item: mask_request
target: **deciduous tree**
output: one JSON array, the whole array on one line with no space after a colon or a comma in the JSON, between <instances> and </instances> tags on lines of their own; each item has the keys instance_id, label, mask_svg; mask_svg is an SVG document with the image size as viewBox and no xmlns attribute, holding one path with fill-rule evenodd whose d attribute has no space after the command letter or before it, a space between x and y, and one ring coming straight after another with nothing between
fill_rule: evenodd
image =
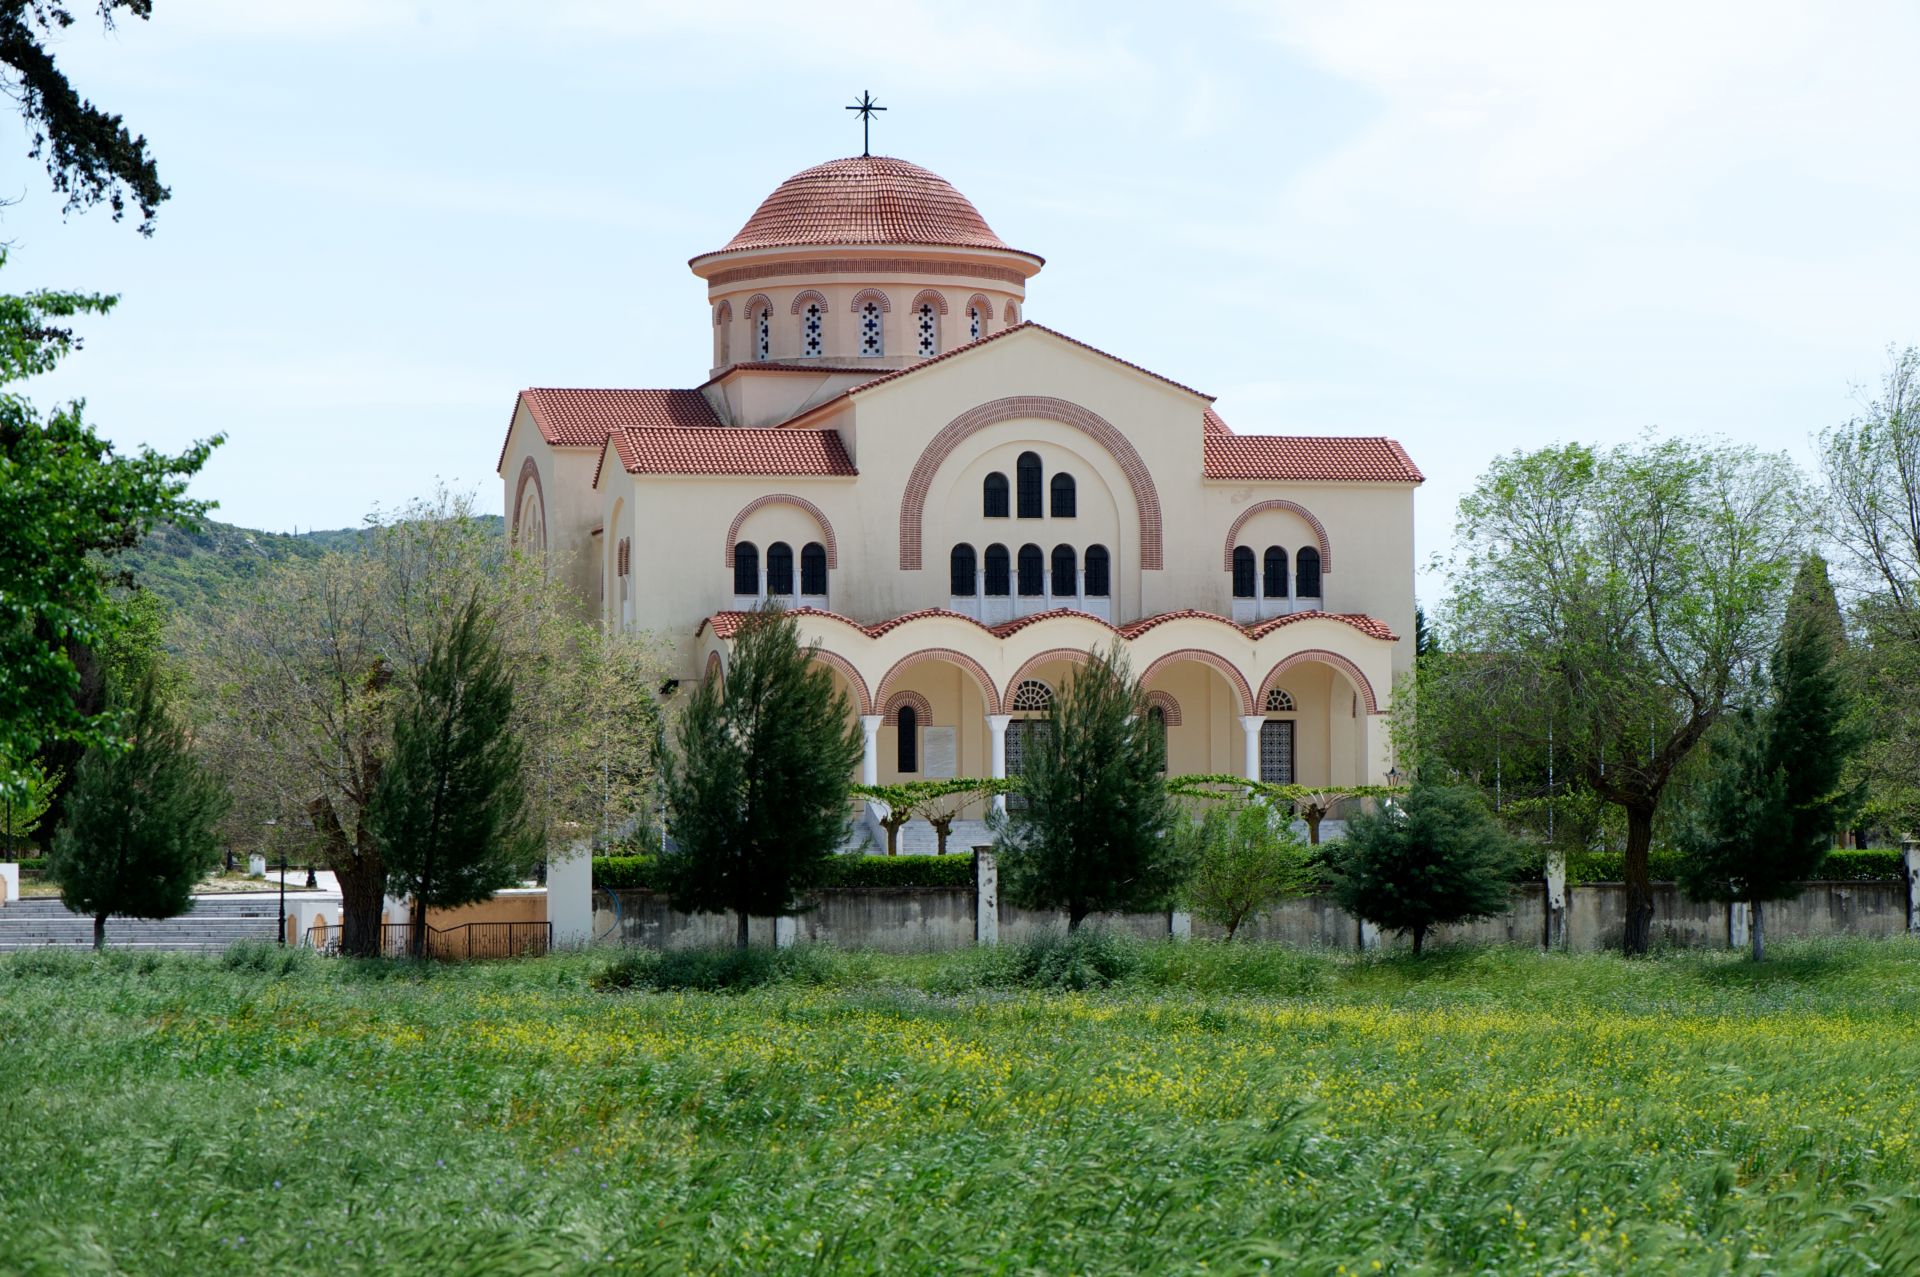
<instances>
[{"instance_id":1,"label":"deciduous tree","mask_svg":"<svg viewBox=\"0 0 1920 1277\"><path fill-rule=\"evenodd\" d=\"M1226 940L1233 940L1239 927L1285 897L1306 894L1320 878L1314 851L1297 837L1279 813L1265 802L1240 800L1214 804L1181 832L1191 872L1183 894L1195 914L1226 930Z\"/></svg>"}]
</instances>

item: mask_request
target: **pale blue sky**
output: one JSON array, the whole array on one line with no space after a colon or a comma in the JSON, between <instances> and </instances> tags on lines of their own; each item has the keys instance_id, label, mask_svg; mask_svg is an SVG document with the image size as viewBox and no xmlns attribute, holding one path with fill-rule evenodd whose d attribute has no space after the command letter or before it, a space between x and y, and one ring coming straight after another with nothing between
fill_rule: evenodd
<instances>
[{"instance_id":1,"label":"pale blue sky","mask_svg":"<svg viewBox=\"0 0 1920 1277\"><path fill-rule=\"evenodd\" d=\"M353 0L160 0L154 20L106 34L84 19L60 44L77 85L148 135L173 194L150 242L98 211L66 221L19 140L4 170L7 290L43 285L120 291L123 306L35 396L87 395L91 416L117 441L171 449L219 429L230 437L195 487L231 522L280 530L348 525L446 481L500 501L492 469L516 390L528 384L686 386L702 381L711 349L707 309L685 259L721 244L792 171L860 149L847 101L869 88L884 105L874 149L929 166L965 191L1008 243L1046 255L1026 315L1213 394L1236 430L1392 434L1430 476L1419 498L1420 557L1446 549L1456 499L1496 453L1553 440L1626 441L1647 428L1745 439L1810 459L1810 433L1844 418L1884 367L1887 344L1920 342L1920 7L1909 3L1307 4L809 5Z\"/></svg>"}]
</instances>

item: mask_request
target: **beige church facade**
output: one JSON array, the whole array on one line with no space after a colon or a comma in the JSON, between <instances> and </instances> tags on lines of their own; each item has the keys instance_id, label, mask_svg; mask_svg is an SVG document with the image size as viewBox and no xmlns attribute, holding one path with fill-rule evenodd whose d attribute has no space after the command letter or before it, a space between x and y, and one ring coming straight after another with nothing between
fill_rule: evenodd
<instances>
[{"instance_id":1,"label":"beige church facade","mask_svg":"<svg viewBox=\"0 0 1920 1277\"><path fill-rule=\"evenodd\" d=\"M682 680L723 677L742 614L771 598L792 611L863 723L868 782L1013 772L1052 694L1090 652L1118 644L1149 691L1172 773L1227 773L1312 785L1382 784L1392 763L1386 718L1396 680L1413 662L1415 464L1393 439L1234 433L1204 393L1026 319L1027 289L1043 259L1003 244L972 204L940 177L897 158L860 156L812 167L779 185L728 244L689 263L706 286L713 364L704 382L687 389L528 389L519 394L499 463L512 536L546 553L608 626L664 639Z\"/></svg>"}]
</instances>

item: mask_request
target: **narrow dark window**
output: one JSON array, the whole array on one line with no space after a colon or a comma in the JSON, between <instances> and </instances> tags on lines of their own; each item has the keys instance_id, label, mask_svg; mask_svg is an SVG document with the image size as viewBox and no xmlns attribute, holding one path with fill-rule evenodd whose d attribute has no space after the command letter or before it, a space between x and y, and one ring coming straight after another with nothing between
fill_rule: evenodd
<instances>
[{"instance_id":1,"label":"narrow dark window","mask_svg":"<svg viewBox=\"0 0 1920 1277\"><path fill-rule=\"evenodd\" d=\"M1042 464L1038 455L1031 452L1021 453L1016 463L1018 516L1023 519L1043 517L1043 497Z\"/></svg>"},{"instance_id":2,"label":"narrow dark window","mask_svg":"<svg viewBox=\"0 0 1920 1277\"><path fill-rule=\"evenodd\" d=\"M1159 770L1163 774L1167 774L1167 725L1165 711L1160 705L1151 706L1148 712L1148 721L1151 733L1157 744L1161 757Z\"/></svg>"},{"instance_id":3,"label":"narrow dark window","mask_svg":"<svg viewBox=\"0 0 1920 1277\"><path fill-rule=\"evenodd\" d=\"M897 712L897 770L902 773L917 773L917 740L918 726L917 711L910 705L902 705Z\"/></svg>"},{"instance_id":4,"label":"narrow dark window","mask_svg":"<svg viewBox=\"0 0 1920 1277\"><path fill-rule=\"evenodd\" d=\"M1009 484L1005 475L997 472L987 475L983 482L983 517L1002 518L1009 517Z\"/></svg>"},{"instance_id":5,"label":"narrow dark window","mask_svg":"<svg viewBox=\"0 0 1920 1277\"><path fill-rule=\"evenodd\" d=\"M1311 547L1304 547L1296 554L1296 584L1298 597L1316 599L1322 594L1321 574L1321 559L1318 550Z\"/></svg>"},{"instance_id":6,"label":"narrow dark window","mask_svg":"<svg viewBox=\"0 0 1920 1277\"><path fill-rule=\"evenodd\" d=\"M736 543L734 555L734 593L745 597L759 594L759 557L757 547L751 542ZM623 564L624 568L624 548L623 544Z\"/></svg>"},{"instance_id":7,"label":"narrow dark window","mask_svg":"<svg viewBox=\"0 0 1920 1277\"><path fill-rule=\"evenodd\" d=\"M1250 547L1236 547L1233 556L1232 591L1234 598L1253 598L1256 594L1256 581L1255 556ZM771 573L771 556L769 561Z\"/></svg>"},{"instance_id":8,"label":"narrow dark window","mask_svg":"<svg viewBox=\"0 0 1920 1277\"><path fill-rule=\"evenodd\" d=\"M1038 545L1029 544L1021 547L1018 553L1018 593L1023 596L1039 596L1045 593L1045 559Z\"/></svg>"},{"instance_id":9,"label":"narrow dark window","mask_svg":"<svg viewBox=\"0 0 1920 1277\"><path fill-rule=\"evenodd\" d=\"M1288 565L1286 552L1282 547L1267 547L1264 556L1263 581L1263 595L1269 598L1285 598L1288 592Z\"/></svg>"},{"instance_id":10,"label":"narrow dark window","mask_svg":"<svg viewBox=\"0 0 1920 1277\"><path fill-rule=\"evenodd\" d=\"M984 556L984 594L988 596L1006 596L1011 593L1009 552L1004 545L995 544L988 547Z\"/></svg>"},{"instance_id":11,"label":"narrow dark window","mask_svg":"<svg viewBox=\"0 0 1920 1277\"><path fill-rule=\"evenodd\" d=\"M1050 481L1050 515L1056 518L1076 516L1077 495L1075 481L1071 475L1064 473L1056 473Z\"/></svg>"},{"instance_id":12,"label":"narrow dark window","mask_svg":"<svg viewBox=\"0 0 1920 1277\"><path fill-rule=\"evenodd\" d=\"M827 592L827 557L823 546L818 543L808 543L801 552L800 594L812 596L824 596Z\"/></svg>"},{"instance_id":13,"label":"narrow dark window","mask_svg":"<svg viewBox=\"0 0 1920 1277\"><path fill-rule=\"evenodd\" d=\"M954 546L950 558L950 593L955 596L970 597L976 593L976 581L975 552L971 545L962 544Z\"/></svg>"},{"instance_id":14,"label":"narrow dark window","mask_svg":"<svg viewBox=\"0 0 1920 1277\"><path fill-rule=\"evenodd\" d=\"M1051 593L1058 597L1070 597L1076 593L1076 552L1072 546L1063 544L1053 548L1051 559Z\"/></svg>"},{"instance_id":15,"label":"narrow dark window","mask_svg":"<svg viewBox=\"0 0 1920 1277\"><path fill-rule=\"evenodd\" d=\"M1104 546L1094 545L1085 550L1083 590L1087 597L1106 598L1110 593L1109 577L1110 562L1108 552Z\"/></svg>"},{"instance_id":16,"label":"narrow dark window","mask_svg":"<svg viewBox=\"0 0 1920 1277\"><path fill-rule=\"evenodd\" d=\"M790 595L794 593L793 555L790 546L783 542L775 542L768 547L766 554L767 591L769 595L778 596Z\"/></svg>"}]
</instances>

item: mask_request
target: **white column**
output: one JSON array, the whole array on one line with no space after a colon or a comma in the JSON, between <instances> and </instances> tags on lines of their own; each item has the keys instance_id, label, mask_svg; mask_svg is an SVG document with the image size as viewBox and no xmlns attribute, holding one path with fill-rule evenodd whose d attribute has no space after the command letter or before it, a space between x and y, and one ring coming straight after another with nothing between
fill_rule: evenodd
<instances>
[{"instance_id":1,"label":"white column","mask_svg":"<svg viewBox=\"0 0 1920 1277\"><path fill-rule=\"evenodd\" d=\"M977 850L975 854L976 884L976 944L984 946L997 944L998 936L997 869L995 855L991 850Z\"/></svg>"},{"instance_id":2,"label":"white column","mask_svg":"<svg viewBox=\"0 0 1920 1277\"><path fill-rule=\"evenodd\" d=\"M877 734L883 721L883 715L874 714L859 716L863 734L862 783L870 786L878 784Z\"/></svg>"},{"instance_id":3,"label":"white column","mask_svg":"<svg viewBox=\"0 0 1920 1277\"><path fill-rule=\"evenodd\" d=\"M1256 716L1241 716L1239 722L1245 735L1244 756L1244 773L1247 779L1255 781L1260 780L1260 733L1265 721L1264 717Z\"/></svg>"},{"instance_id":4,"label":"white column","mask_svg":"<svg viewBox=\"0 0 1920 1277\"><path fill-rule=\"evenodd\" d=\"M1920 935L1920 841L1909 839L1903 845L1903 858L1908 886L1908 933Z\"/></svg>"},{"instance_id":5,"label":"white column","mask_svg":"<svg viewBox=\"0 0 1920 1277\"><path fill-rule=\"evenodd\" d=\"M1560 950L1567 947L1567 924L1568 902L1566 879L1566 858L1563 851L1553 850L1548 852L1545 865L1545 897L1546 919L1544 945L1549 950Z\"/></svg>"},{"instance_id":6,"label":"white column","mask_svg":"<svg viewBox=\"0 0 1920 1277\"><path fill-rule=\"evenodd\" d=\"M1005 714L988 714L987 720L990 736L990 777L994 779L1006 779L1006 730L1012 716ZM995 811L1003 813L1006 809L1005 794L994 796L993 804Z\"/></svg>"},{"instance_id":7,"label":"white column","mask_svg":"<svg viewBox=\"0 0 1920 1277\"><path fill-rule=\"evenodd\" d=\"M551 941L556 949L584 948L591 942L593 934L592 877L591 849L586 841L577 841L564 851L550 856L548 863L546 909L552 932Z\"/></svg>"}]
</instances>

